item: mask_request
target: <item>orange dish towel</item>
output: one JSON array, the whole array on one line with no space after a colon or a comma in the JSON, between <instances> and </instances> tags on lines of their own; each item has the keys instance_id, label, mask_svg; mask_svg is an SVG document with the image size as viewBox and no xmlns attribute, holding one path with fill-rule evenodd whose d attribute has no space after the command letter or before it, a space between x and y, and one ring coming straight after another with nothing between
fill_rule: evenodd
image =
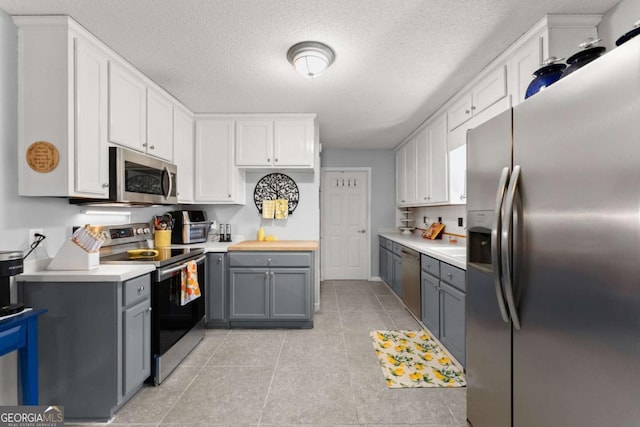
<instances>
[{"instance_id":1,"label":"orange dish towel","mask_svg":"<svg viewBox=\"0 0 640 427\"><path fill-rule=\"evenodd\" d=\"M195 300L201 296L198 280L197 265L195 261L188 261L186 268L182 269L181 276L181 293L180 304L183 306L191 301Z\"/></svg>"}]
</instances>

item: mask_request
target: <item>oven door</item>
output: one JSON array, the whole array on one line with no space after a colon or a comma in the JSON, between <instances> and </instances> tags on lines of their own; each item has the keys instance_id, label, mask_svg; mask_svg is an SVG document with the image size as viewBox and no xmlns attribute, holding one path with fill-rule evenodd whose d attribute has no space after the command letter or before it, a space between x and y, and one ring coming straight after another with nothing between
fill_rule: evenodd
<instances>
[{"instance_id":1,"label":"oven door","mask_svg":"<svg viewBox=\"0 0 640 427\"><path fill-rule=\"evenodd\" d=\"M180 296L182 280L182 271L186 269L188 261L182 262L178 265L173 265L159 268L154 275L155 281L151 289L152 308L151 323L152 376L156 385L172 371L202 338L199 334L194 335L192 330L202 328L205 311L205 264L206 256L201 256L193 260L197 263L198 280L201 296L183 305L180 302ZM166 359L160 362L161 357ZM152 372L160 370L164 372Z\"/></svg>"}]
</instances>

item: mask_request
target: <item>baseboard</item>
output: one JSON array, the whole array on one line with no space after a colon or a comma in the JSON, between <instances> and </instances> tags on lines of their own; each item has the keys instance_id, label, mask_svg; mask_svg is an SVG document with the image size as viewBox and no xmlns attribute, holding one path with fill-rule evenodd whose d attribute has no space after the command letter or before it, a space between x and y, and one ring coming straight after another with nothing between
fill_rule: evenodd
<instances>
[{"instance_id":1,"label":"baseboard","mask_svg":"<svg viewBox=\"0 0 640 427\"><path fill-rule=\"evenodd\" d=\"M373 276L371 277L370 277L369 281L374 281L379 282L377 281L382 281L381 277L377 276Z\"/></svg>"}]
</instances>

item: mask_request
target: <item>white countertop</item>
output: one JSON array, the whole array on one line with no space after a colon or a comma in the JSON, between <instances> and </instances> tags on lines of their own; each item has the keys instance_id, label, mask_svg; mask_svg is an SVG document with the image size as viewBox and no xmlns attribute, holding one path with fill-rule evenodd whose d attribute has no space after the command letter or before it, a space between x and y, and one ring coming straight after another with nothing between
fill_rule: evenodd
<instances>
[{"instance_id":1,"label":"white countertop","mask_svg":"<svg viewBox=\"0 0 640 427\"><path fill-rule=\"evenodd\" d=\"M420 234L414 234L406 235L399 232L380 232L379 235L416 251L438 259L442 261L462 269L466 270L466 255L454 255L446 252L448 248L466 248L466 239L462 238L458 238L458 244L450 244L446 235L443 239L433 240L422 238Z\"/></svg>"},{"instance_id":2,"label":"white countertop","mask_svg":"<svg viewBox=\"0 0 640 427\"><path fill-rule=\"evenodd\" d=\"M89 270L42 270L29 273L23 273L15 277L18 282L24 281L41 282L116 282L128 280L155 271L155 266L151 264L102 264L97 269Z\"/></svg>"}]
</instances>

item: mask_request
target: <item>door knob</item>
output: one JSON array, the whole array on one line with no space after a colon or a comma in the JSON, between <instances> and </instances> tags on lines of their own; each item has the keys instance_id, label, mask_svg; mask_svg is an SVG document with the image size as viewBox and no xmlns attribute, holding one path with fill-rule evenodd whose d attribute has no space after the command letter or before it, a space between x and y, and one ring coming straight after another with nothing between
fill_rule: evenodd
<instances>
[{"instance_id":1,"label":"door knob","mask_svg":"<svg viewBox=\"0 0 640 427\"><path fill-rule=\"evenodd\" d=\"M358 233L363 233L363 234L367 231L364 229L360 229L362 230L358 230Z\"/></svg>"}]
</instances>

